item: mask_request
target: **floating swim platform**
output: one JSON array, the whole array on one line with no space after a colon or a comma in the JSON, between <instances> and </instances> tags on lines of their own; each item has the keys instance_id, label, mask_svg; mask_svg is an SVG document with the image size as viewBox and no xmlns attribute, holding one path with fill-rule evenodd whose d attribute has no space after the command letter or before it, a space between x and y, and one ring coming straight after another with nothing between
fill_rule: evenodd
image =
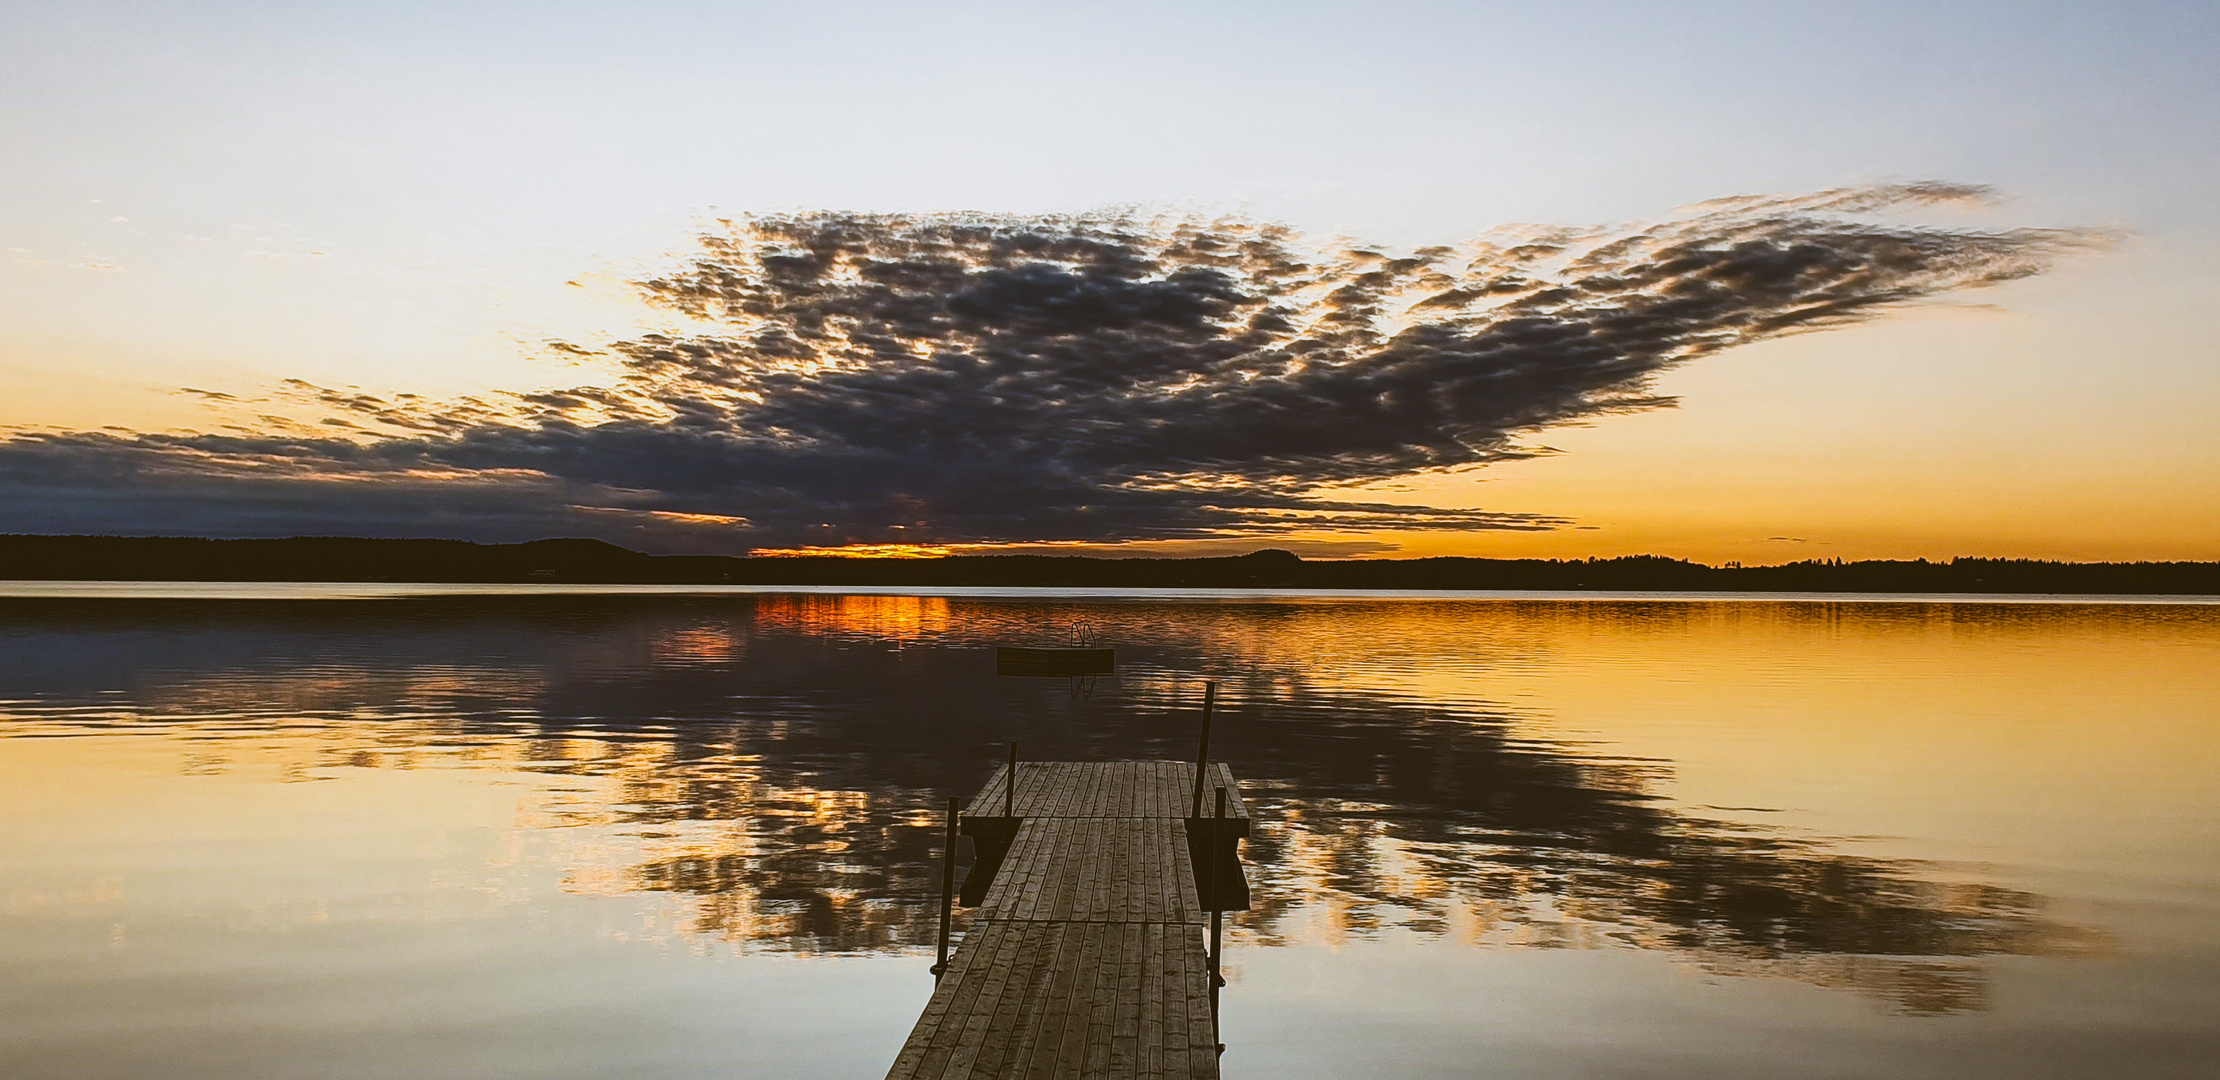
<instances>
[{"instance_id":1,"label":"floating swim platform","mask_svg":"<svg viewBox=\"0 0 2220 1080\"><path fill-rule=\"evenodd\" d=\"M998 647L996 651L997 674L1003 676L1036 677L1067 677L1116 674L1115 650L1111 648L1044 648Z\"/></svg>"}]
</instances>

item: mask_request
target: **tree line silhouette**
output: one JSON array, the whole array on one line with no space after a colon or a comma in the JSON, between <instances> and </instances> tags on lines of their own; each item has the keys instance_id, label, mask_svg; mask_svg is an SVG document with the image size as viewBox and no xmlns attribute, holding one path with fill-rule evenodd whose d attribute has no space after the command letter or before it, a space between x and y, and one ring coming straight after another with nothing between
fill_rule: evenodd
<instances>
[{"instance_id":1,"label":"tree line silhouette","mask_svg":"<svg viewBox=\"0 0 2220 1080\"><path fill-rule=\"evenodd\" d=\"M1931 560L1806 560L1771 566L1713 565L1653 555L1579 559L1501 559L1452 557L1315 561L1276 548L1216 558L1115 558L1005 554L890 559L829 556L649 555L593 539L552 539L510 544L481 544L458 540L312 537L258 539L0 535L0 580L98 580L584 583L907 586L1220 587L1334 589L1989 593L2010 594L2220 594L2220 562L2077 562L1969 557Z\"/></svg>"}]
</instances>

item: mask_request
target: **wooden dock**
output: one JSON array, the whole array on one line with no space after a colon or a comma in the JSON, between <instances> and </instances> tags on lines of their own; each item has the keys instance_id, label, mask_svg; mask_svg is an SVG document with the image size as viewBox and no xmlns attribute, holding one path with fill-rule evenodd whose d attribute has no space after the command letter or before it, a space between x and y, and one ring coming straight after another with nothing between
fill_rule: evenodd
<instances>
[{"instance_id":1,"label":"wooden dock","mask_svg":"<svg viewBox=\"0 0 2220 1080\"><path fill-rule=\"evenodd\" d=\"M1247 907L1247 888L1237 860L1238 841L1248 833L1248 812L1225 765L1212 765L1203 773L1203 819L1193 818L1196 765L1182 762L1019 762L1014 792L1002 766L960 816L963 833L973 838L977 857L964 889L964 903L979 908L889 1076L889 1080L971 1080L975 1078L1217 1078L1217 1035L1206 933L1211 911ZM1227 792L1223 823L1209 820L1220 788Z\"/></svg>"}]
</instances>

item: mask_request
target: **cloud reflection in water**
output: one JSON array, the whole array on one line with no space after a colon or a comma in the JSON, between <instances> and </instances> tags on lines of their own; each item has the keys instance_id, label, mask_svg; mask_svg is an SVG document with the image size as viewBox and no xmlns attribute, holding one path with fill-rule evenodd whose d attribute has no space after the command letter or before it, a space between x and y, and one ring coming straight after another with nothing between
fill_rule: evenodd
<instances>
[{"instance_id":1,"label":"cloud reflection in water","mask_svg":"<svg viewBox=\"0 0 2220 1080\"><path fill-rule=\"evenodd\" d=\"M1185 757L1192 735L1195 670L1223 679L1221 747L1253 791L1259 826L1249 851L1256 908L1235 920L1237 942L1259 945L1412 935L1484 947L1665 949L1716 973L1777 975L1874 994L1902 1013L1937 1014L1986 1008L1983 956L2088 954L2108 947L2103 936L2052 917L2042 897L1931 865L1856 855L1839 840L1708 816L1663 797L1673 766L1533 733L1533 718L1478 697L1352 688L1349 672L1371 670L1386 685L1404 668L1517 662L1518 629L1440 605L1078 604L809 595L798 596L458 598L362 602L3 602L5 712L52 731L74 726L183 733L207 749L198 767L218 771L278 732L295 741L287 777L342 778L353 769L452 768L528 776L519 830L555 839L568 892L668 897L673 933L757 951L843 953L928 948L933 937L940 801L975 788L1011 736L1033 757ZM1058 685L994 678L985 643L1049 639L1081 613L1121 646L1122 678L1091 700L1074 700Z\"/></svg>"}]
</instances>

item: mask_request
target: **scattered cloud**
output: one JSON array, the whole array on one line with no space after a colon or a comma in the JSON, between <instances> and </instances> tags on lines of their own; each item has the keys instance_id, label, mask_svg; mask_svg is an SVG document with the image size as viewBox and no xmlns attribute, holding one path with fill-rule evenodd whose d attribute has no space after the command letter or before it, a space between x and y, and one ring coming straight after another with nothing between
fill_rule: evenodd
<instances>
[{"instance_id":1,"label":"scattered cloud","mask_svg":"<svg viewBox=\"0 0 2220 1080\"><path fill-rule=\"evenodd\" d=\"M719 222L692 255L636 285L676 326L615 341L550 347L565 363L591 357L615 372L599 386L446 400L290 383L281 390L331 423L263 416L226 435L18 432L0 445L0 527L15 531L433 534L492 539L583 533L664 549L1235 542L1375 529L1538 530L1570 525L1552 516L1326 499L1317 491L1543 454L1525 439L1549 427L1671 405L1651 384L1657 373L1738 344L1859 323L1899 305L2032 275L2105 237L2071 229L1979 231L1871 221L1872 215L1985 198L1982 188L1925 183L1713 201L1655 223L1613 228L1529 228L1411 252L1315 242L1276 224L1116 214L1066 216L795 214Z\"/></svg>"}]
</instances>

